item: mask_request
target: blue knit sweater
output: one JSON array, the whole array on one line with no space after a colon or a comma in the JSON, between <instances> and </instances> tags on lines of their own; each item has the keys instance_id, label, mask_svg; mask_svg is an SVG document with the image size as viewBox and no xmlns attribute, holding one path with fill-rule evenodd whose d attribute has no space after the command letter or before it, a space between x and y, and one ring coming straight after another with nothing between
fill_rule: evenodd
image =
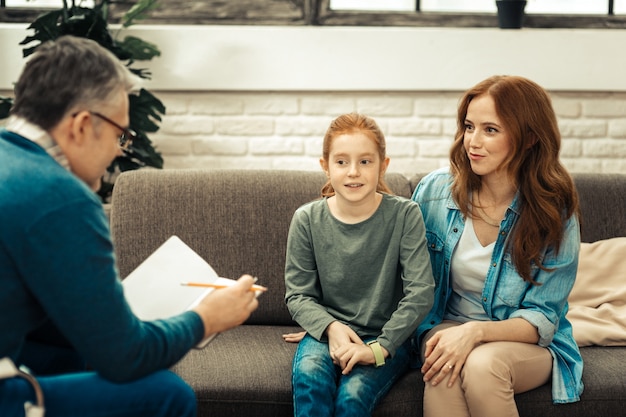
<instances>
[{"instance_id":1,"label":"blue knit sweater","mask_svg":"<svg viewBox=\"0 0 626 417\"><path fill-rule=\"evenodd\" d=\"M39 145L15 133L2 129L0 133L0 282L0 357L17 357L27 334L48 319L57 327L93 369L106 378L116 381L128 381L171 366L203 337L203 324L196 312L187 312L167 320L143 322L134 316L125 300L117 271L107 220L97 196L84 183L63 167Z\"/></svg>"}]
</instances>

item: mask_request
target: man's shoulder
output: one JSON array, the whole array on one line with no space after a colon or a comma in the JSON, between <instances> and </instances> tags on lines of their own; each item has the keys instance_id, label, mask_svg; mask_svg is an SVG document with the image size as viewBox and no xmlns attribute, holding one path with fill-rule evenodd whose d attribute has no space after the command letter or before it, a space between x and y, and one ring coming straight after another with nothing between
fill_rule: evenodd
<instances>
[{"instance_id":1,"label":"man's shoulder","mask_svg":"<svg viewBox=\"0 0 626 417\"><path fill-rule=\"evenodd\" d=\"M2 149L0 144L0 181L3 185L0 190L0 206L5 214L9 214L9 210L13 209L13 215L19 215L26 212L49 211L77 202L86 203L98 202L98 198L87 186L70 172L61 166L51 157L44 152L32 152L28 149L15 150L11 148L11 153L7 153L7 149Z\"/></svg>"}]
</instances>

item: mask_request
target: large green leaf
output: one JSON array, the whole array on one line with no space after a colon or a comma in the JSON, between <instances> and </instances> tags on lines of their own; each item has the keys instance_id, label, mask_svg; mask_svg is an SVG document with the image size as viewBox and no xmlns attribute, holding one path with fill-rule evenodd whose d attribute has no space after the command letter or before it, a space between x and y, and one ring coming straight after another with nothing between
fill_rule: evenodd
<instances>
[{"instance_id":1,"label":"large green leaf","mask_svg":"<svg viewBox=\"0 0 626 417\"><path fill-rule=\"evenodd\" d=\"M37 40L39 43L34 46L23 49L23 56L27 57L32 54L39 45L49 40L55 39L61 35L60 23L62 20L64 13L64 9L59 10L54 10L40 16L27 27L35 32L33 35L27 37L18 44L23 45L28 45Z\"/></svg>"},{"instance_id":2,"label":"large green leaf","mask_svg":"<svg viewBox=\"0 0 626 417\"><path fill-rule=\"evenodd\" d=\"M133 73L141 78L146 79L150 79L151 77L151 72L147 69L144 68L140 69L130 68L130 64L131 66L133 62L134 61L130 60L128 66L129 64L129 70Z\"/></svg>"},{"instance_id":3,"label":"large green leaf","mask_svg":"<svg viewBox=\"0 0 626 417\"><path fill-rule=\"evenodd\" d=\"M163 159L161 155L153 146L149 138L145 134L140 134L136 146L134 144L130 149L130 153L124 158L120 158L119 163L122 171L127 170L124 166L140 167L147 166L155 168L163 168Z\"/></svg>"},{"instance_id":4,"label":"large green leaf","mask_svg":"<svg viewBox=\"0 0 626 417\"><path fill-rule=\"evenodd\" d=\"M161 56L157 46L132 36L126 36L122 42L116 41L109 30L107 21L108 15L108 0L95 0L95 7L89 8L76 6L76 2L72 1L69 8L65 0L63 9L51 11L38 17L29 26L34 32L31 36L27 36L20 44L25 46L23 53L24 57L31 55L41 44L49 40L53 40L64 34L92 39L113 53L128 66L129 70L143 78L150 78L150 71L131 67L135 61L149 60L156 56ZM157 168L163 168L163 159L146 134L158 131L161 118L165 113L165 107L162 102L143 88L138 95L129 95L129 107L130 127L138 134L129 151L124 156L116 158L106 170L110 173L131 170L147 166ZM157 0L139 0L123 17L123 27L128 27L138 20L144 18L145 13L157 7ZM98 193L105 201L110 197L113 184L105 179ZM0 100L0 119L4 113L7 116L13 100Z\"/></svg>"},{"instance_id":5,"label":"large green leaf","mask_svg":"<svg viewBox=\"0 0 626 417\"><path fill-rule=\"evenodd\" d=\"M147 12L156 8L157 6L158 0L139 0L122 18L123 27L131 26L135 20L145 19Z\"/></svg>"},{"instance_id":6,"label":"large green leaf","mask_svg":"<svg viewBox=\"0 0 626 417\"><path fill-rule=\"evenodd\" d=\"M122 42L118 42L118 46L122 49L126 51L134 60L150 60L156 56L160 56L160 51L157 46L151 43L145 41L139 38L132 36L126 36Z\"/></svg>"},{"instance_id":7,"label":"large green leaf","mask_svg":"<svg viewBox=\"0 0 626 417\"><path fill-rule=\"evenodd\" d=\"M133 94L129 95L130 110L129 115L131 128L138 132L156 132L159 128L157 121L159 122L163 119L161 116L165 114L166 109L162 102L151 93L145 89L141 89L138 94Z\"/></svg>"}]
</instances>

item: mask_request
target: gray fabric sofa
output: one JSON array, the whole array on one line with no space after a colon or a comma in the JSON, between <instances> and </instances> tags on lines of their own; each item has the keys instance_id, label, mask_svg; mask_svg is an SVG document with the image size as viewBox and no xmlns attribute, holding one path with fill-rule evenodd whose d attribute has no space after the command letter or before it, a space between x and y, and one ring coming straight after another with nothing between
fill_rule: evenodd
<instances>
[{"instance_id":1,"label":"gray fabric sofa","mask_svg":"<svg viewBox=\"0 0 626 417\"><path fill-rule=\"evenodd\" d=\"M293 414L291 394L291 362L296 346L283 342L280 334L300 330L292 321L284 303L283 269L287 233L292 214L297 207L317 197L325 178L322 172L229 170L142 170L124 173L117 179L112 199L111 224L121 276L125 276L171 235L177 235L202 256L223 276L235 278L245 272L255 275L270 290L261 296L259 308L244 325L219 335L205 349L192 351L172 368L196 390L199 416L288 416ZM521 416L611 416L626 415L626 347L594 347L581 348L585 363L584 374L585 391L579 403L554 406L551 401L550 384L516 397ZM590 242L617 236L626 236L626 174L577 174L574 178L581 197L583 217L583 241ZM413 369L401 379L376 409L374 416L421 416L423 383L419 371ZM396 194L409 197L422 175L408 179L398 174L387 174L387 181Z\"/></svg>"}]
</instances>

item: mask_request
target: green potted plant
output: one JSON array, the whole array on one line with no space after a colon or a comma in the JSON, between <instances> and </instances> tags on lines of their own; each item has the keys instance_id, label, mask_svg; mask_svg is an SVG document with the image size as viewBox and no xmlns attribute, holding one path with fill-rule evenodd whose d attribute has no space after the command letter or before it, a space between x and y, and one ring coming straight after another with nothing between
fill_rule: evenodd
<instances>
[{"instance_id":1,"label":"green potted plant","mask_svg":"<svg viewBox=\"0 0 626 417\"><path fill-rule=\"evenodd\" d=\"M137 69L133 67L134 62L149 60L160 55L159 49L154 45L133 36L126 36L122 41L112 35L108 23L109 0L96 0L93 8L83 7L74 0L68 5L68 0L63 0L63 8L42 14L27 28L34 30L34 34L25 38L19 45L24 45L23 56L28 57L44 42L67 34L92 39L115 54L120 60L124 61L132 72L145 79L149 79L151 74L144 69ZM124 155L115 159L109 167L98 192L104 203L110 199L115 178L119 172L146 167L163 168L163 157L153 146L147 135L159 130L158 123L166 110L162 102L146 89L141 89L138 93L129 95L129 106L130 128L137 133L138 138ZM124 28L131 26L135 21L144 18L146 13L156 7L157 0L138 0L138 2L123 15L121 28L116 35L120 34ZM12 102L12 98L0 97L0 119L8 117Z\"/></svg>"},{"instance_id":2,"label":"green potted plant","mask_svg":"<svg viewBox=\"0 0 626 417\"><path fill-rule=\"evenodd\" d=\"M517 29L522 28L525 14L526 0L496 0L496 2L498 17L499 27L505 29Z\"/></svg>"}]
</instances>

